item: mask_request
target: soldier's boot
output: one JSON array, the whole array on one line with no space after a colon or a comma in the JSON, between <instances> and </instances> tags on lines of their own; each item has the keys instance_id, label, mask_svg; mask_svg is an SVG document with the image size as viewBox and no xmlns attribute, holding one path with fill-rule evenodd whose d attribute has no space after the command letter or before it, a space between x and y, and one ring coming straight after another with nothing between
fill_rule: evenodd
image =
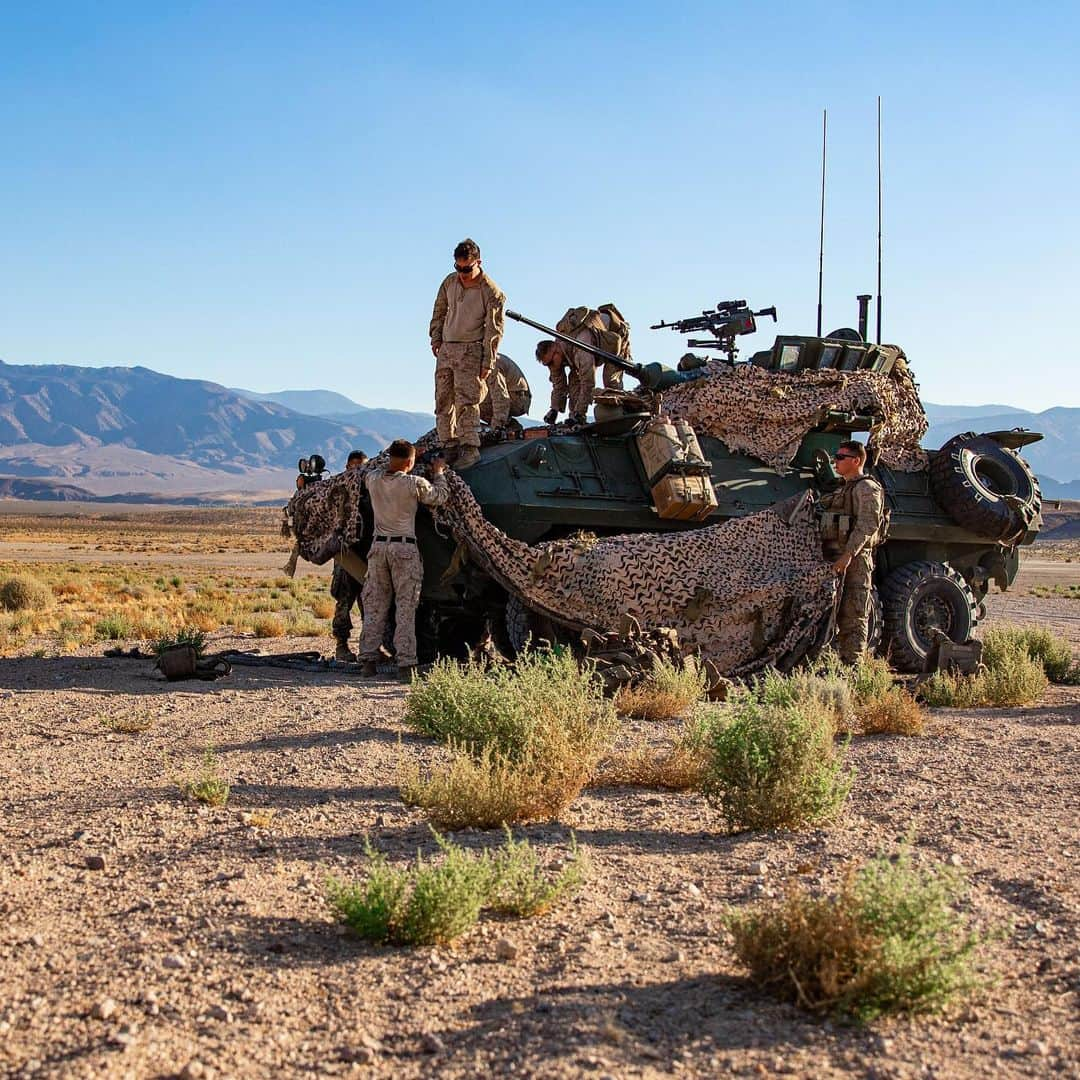
<instances>
[{"instance_id":1,"label":"soldier's boot","mask_svg":"<svg viewBox=\"0 0 1080 1080\"><path fill-rule=\"evenodd\" d=\"M410 684L417 669L415 665L399 665L397 674L399 682L406 684Z\"/></svg>"},{"instance_id":2,"label":"soldier's boot","mask_svg":"<svg viewBox=\"0 0 1080 1080\"><path fill-rule=\"evenodd\" d=\"M458 443L454 442L447 442L441 449L442 456L448 466L453 466L457 460L460 452L460 447Z\"/></svg>"},{"instance_id":3,"label":"soldier's boot","mask_svg":"<svg viewBox=\"0 0 1080 1080\"><path fill-rule=\"evenodd\" d=\"M356 654L350 650L347 640L338 640L334 657L335 661L349 663L356 662L357 658Z\"/></svg>"},{"instance_id":4,"label":"soldier's boot","mask_svg":"<svg viewBox=\"0 0 1080 1080\"><path fill-rule=\"evenodd\" d=\"M376 662L372 660L361 660L360 675L364 678L372 678L377 676L377 669Z\"/></svg>"},{"instance_id":5,"label":"soldier's boot","mask_svg":"<svg viewBox=\"0 0 1080 1080\"><path fill-rule=\"evenodd\" d=\"M459 472L467 469L477 464L481 459L479 449L475 447L469 446L464 448L454 464L454 468Z\"/></svg>"}]
</instances>

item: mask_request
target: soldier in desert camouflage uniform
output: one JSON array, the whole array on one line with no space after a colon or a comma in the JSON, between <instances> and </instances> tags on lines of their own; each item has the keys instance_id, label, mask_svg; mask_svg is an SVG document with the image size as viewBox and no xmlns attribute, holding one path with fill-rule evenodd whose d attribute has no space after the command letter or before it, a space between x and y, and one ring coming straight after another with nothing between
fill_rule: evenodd
<instances>
[{"instance_id":1,"label":"soldier in desert camouflage uniform","mask_svg":"<svg viewBox=\"0 0 1080 1080\"><path fill-rule=\"evenodd\" d=\"M362 616L361 597L363 582L352 576L340 562L336 561L331 581L330 592L335 601L335 608L332 623L332 633L336 642L335 659L342 662L355 662L356 657L349 648L349 641L353 626L351 618L351 611L354 605L360 608ZM368 456L363 451L355 450L348 455L346 463L346 471L361 470L368 461Z\"/></svg>"},{"instance_id":2,"label":"soldier in desert camouflage uniform","mask_svg":"<svg viewBox=\"0 0 1080 1080\"><path fill-rule=\"evenodd\" d=\"M423 578L423 568L415 536L415 518L418 505L435 506L445 503L449 494L442 459L432 462L433 483L410 474L415 464L416 448L405 440L396 440L389 448L389 462L385 468L374 469L363 478L370 498L374 520L373 538L368 557L368 568L362 596L364 619L360 647L363 676L374 677L391 604L395 604L395 630L394 639L399 675L403 681L408 681L417 663L415 619Z\"/></svg>"},{"instance_id":3,"label":"soldier in desert camouflage uniform","mask_svg":"<svg viewBox=\"0 0 1080 1080\"><path fill-rule=\"evenodd\" d=\"M884 522L884 493L878 482L862 472L866 457L865 447L856 440L841 442L834 459L836 471L844 482L839 489L822 497L821 502L823 509L841 523L840 531L826 552L834 560L833 571L843 576L842 593L837 620L837 648L842 660L848 664L857 662L867 645L875 546L881 541Z\"/></svg>"},{"instance_id":4,"label":"soldier in desert camouflage uniform","mask_svg":"<svg viewBox=\"0 0 1080 1080\"><path fill-rule=\"evenodd\" d=\"M496 431L505 428L510 418L527 415L532 403L532 396L529 384L522 371L509 356L499 352L496 364L487 380L488 395L480 404L480 417Z\"/></svg>"},{"instance_id":5,"label":"soldier in desert camouflage uniform","mask_svg":"<svg viewBox=\"0 0 1080 1080\"><path fill-rule=\"evenodd\" d=\"M504 330L505 296L491 278L482 271L479 246L467 238L454 249L454 272L444 279L438 291L429 328L432 350L437 362L435 372L435 408L438 437L460 471L479 461L480 403L486 394L488 377L496 365L498 349Z\"/></svg>"}]
</instances>

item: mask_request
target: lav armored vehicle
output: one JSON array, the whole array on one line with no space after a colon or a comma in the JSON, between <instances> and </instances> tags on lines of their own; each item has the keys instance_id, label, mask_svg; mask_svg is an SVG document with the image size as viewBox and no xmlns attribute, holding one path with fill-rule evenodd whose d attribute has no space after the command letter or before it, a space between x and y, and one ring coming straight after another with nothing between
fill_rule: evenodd
<instances>
[{"instance_id":1,"label":"lav armored vehicle","mask_svg":"<svg viewBox=\"0 0 1080 1080\"><path fill-rule=\"evenodd\" d=\"M883 486L892 520L886 542L877 549L870 643L901 670L919 671L941 631L955 642L967 642L985 611L984 599L992 583L1006 589L1017 575L1020 546L1032 543L1041 525L1039 483L1017 451L1043 436L1020 430L959 435L931 454L929 470L905 473L873 465L870 470ZM596 422L573 429L554 427L483 447L481 461L462 474L489 520L512 537L534 544L584 531L599 535L701 527L758 511L809 488L824 489L837 482L829 463L840 441L871 429L874 417L833 413L805 436L788 473L780 476L774 469L705 435L699 440L716 496L716 507L701 521L666 520L658 515L634 436L649 419L648 413L606 409ZM451 571L456 542L438 531L426 513L416 523L426 573L417 624L421 659L459 651L490 629L497 643L512 653L531 637L556 640L570 633L546 616L535 614L469 561ZM779 336L771 348L753 355L749 362L771 370L789 372L833 366L848 370L880 364L882 352L866 341L864 304L858 330L843 329L821 337ZM691 318L656 325L709 336L688 344L721 350L736 363L735 337L756 330L755 316L775 315L775 308L755 313L742 301L731 301ZM693 353L682 359L679 372L656 364L639 365L593 349L600 358L619 363L651 390L661 389L695 377ZM507 314L553 337L563 335L514 312Z\"/></svg>"}]
</instances>

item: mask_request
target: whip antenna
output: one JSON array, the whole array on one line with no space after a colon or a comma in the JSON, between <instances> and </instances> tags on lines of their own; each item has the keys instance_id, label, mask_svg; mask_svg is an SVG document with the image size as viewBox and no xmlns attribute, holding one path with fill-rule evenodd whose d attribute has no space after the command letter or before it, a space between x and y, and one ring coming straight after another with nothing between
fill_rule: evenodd
<instances>
[{"instance_id":1,"label":"whip antenna","mask_svg":"<svg viewBox=\"0 0 1080 1080\"><path fill-rule=\"evenodd\" d=\"M827 111L823 109L822 150L821 190L820 217L819 254L819 270L817 316L817 336L820 337L822 333L823 264L824 229L825 219L826 160Z\"/></svg>"},{"instance_id":2,"label":"whip antenna","mask_svg":"<svg viewBox=\"0 0 1080 1080\"><path fill-rule=\"evenodd\" d=\"M882 337L882 140L881 95L877 96L877 160L878 216L877 245L877 286L876 319L876 335L877 343L881 345Z\"/></svg>"}]
</instances>

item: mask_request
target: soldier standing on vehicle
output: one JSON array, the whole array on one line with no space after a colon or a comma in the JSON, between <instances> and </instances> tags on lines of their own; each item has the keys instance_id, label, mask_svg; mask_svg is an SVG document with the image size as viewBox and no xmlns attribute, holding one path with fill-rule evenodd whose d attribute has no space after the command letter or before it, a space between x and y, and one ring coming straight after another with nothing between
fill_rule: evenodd
<instances>
[{"instance_id":1,"label":"soldier standing on vehicle","mask_svg":"<svg viewBox=\"0 0 1080 1080\"><path fill-rule=\"evenodd\" d=\"M465 239L454 248L454 272L444 279L438 291L429 328L432 351L436 358L435 381L435 407L438 436L456 468L465 469L479 462L480 403L487 392L487 379L496 365L498 349L503 333L506 298L495 282L482 271L479 247L472 239Z\"/></svg>"},{"instance_id":2,"label":"soldier standing on vehicle","mask_svg":"<svg viewBox=\"0 0 1080 1080\"><path fill-rule=\"evenodd\" d=\"M329 592L336 602L332 623L332 632L336 642L335 660L343 662L355 662L357 657L348 647L352 630L351 611L355 603L362 617L361 593L364 581L355 577L347 571L341 561L336 560ZM362 469L369 459L363 451L354 450L347 456L346 471L354 471Z\"/></svg>"},{"instance_id":3,"label":"soldier standing on vehicle","mask_svg":"<svg viewBox=\"0 0 1080 1080\"><path fill-rule=\"evenodd\" d=\"M585 423L595 388L595 370L598 362L593 354L583 349L576 349L563 342L547 340L539 343L536 350L537 359L548 368L552 385L551 408L544 418L551 425L569 403L569 418L579 424ZM629 325L615 306L609 303L594 309L584 306L570 309L556 325L556 330L581 342L607 351L623 359L629 358ZM622 389L622 369L604 361L602 376L604 388Z\"/></svg>"},{"instance_id":4,"label":"soldier standing on vehicle","mask_svg":"<svg viewBox=\"0 0 1080 1080\"><path fill-rule=\"evenodd\" d=\"M364 618L360 647L363 677L374 677L391 605L395 605L395 628L394 639L399 677L408 682L417 663L415 619L422 583L423 569L415 534L415 518L418 505L437 506L445 502L449 494L442 458L436 458L431 464L433 483L411 474L416 458L415 446L404 440L397 440L390 445L388 465L365 474L364 482L370 498L374 520L373 540L368 555L368 568L362 595Z\"/></svg>"},{"instance_id":5,"label":"soldier standing on vehicle","mask_svg":"<svg viewBox=\"0 0 1080 1080\"><path fill-rule=\"evenodd\" d=\"M857 662L867 646L875 547L883 538L885 522L883 490L877 481L863 472L867 451L861 442L850 440L841 443L834 457L835 470L844 482L839 489L822 497L821 506L838 524L835 542L825 550L828 556L834 558L833 571L842 577L842 593L837 619L837 649L842 660L850 665Z\"/></svg>"},{"instance_id":6,"label":"soldier standing on vehicle","mask_svg":"<svg viewBox=\"0 0 1080 1080\"><path fill-rule=\"evenodd\" d=\"M519 367L509 356L499 352L496 365L487 379L488 396L480 403L480 418L494 430L505 429L511 417L527 416L532 403L532 395L528 381Z\"/></svg>"}]
</instances>

